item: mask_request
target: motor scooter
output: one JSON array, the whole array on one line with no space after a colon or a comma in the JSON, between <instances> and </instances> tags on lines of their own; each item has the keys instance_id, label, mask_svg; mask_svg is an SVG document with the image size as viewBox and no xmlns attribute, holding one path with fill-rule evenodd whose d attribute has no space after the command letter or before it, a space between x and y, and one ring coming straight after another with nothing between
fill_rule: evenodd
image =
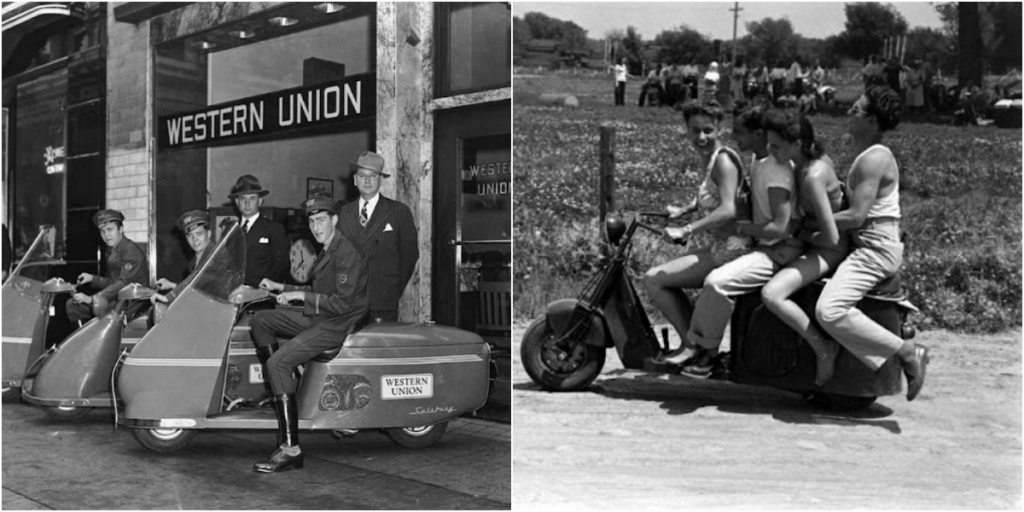
<instances>
[{"instance_id":1,"label":"motor scooter","mask_svg":"<svg viewBox=\"0 0 1024 512\"><path fill-rule=\"evenodd\" d=\"M43 291L48 266L65 264L53 258L53 247L56 230L53 226L43 225L33 242L14 270L2 285L2 389L4 401L20 396L20 388L28 366L44 352L46 340L46 331L51 313L54 295Z\"/></svg>"},{"instance_id":2,"label":"motor scooter","mask_svg":"<svg viewBox=\"0 0 1024 512\"><path fill-rule=\"evenodd\" d=\"M627 225L621 218L609 215L605 224L605 236L614 249L607 264L584 288L578 298L555 301L548 306L545 315L533 322L525 332L521 348L521 360L531 379L545 389L552 391L575 391L585 389L601 372L607 348L615 348L625 368L666 373L678 373L680 367L660 362L668 352L667 328L662 330L664 343L660 345L635 289L627 263L634 236L639 227L661 235L663 229L640 220L645 217L666 217L664 213L640 213ZM762 305L759 292L739 296L731 320L730 352L723 353L711 377L736 383L772 387L798 393L815 405L830 408L851 410L869 407L879 397L902 392L902 367L894 355L875 372L843 348L837 356L834 377L820 388L814 385L816 362L813 350L802 338ZM917 309L904 298L873 293L859 303L857 308L890 331L908 340L914 336L914 329L905 323L907 314ZM798 292L793 298L813 321L815 305L823 285L816 283Z\"/></svg>"},{"instance_id":3,"label":"motor scooter","mask_svg":"<svg viewBox=\"0 0 1024 512\"><path fill-rule=\"evenodd\" d=\"M22 385L22 399L26 402L41 406L48 415L58 420L74 420L86 416L93 408L108 408L114 405L111 389L113 369L120 353L131 350L150 327L150 309L149 298L156 292L133 282L118 292L118 304L105 315L90 320L60 343L43 353L31 366L27 372ZM43 291L55 294L74 290L70 283L50 280L43 285Z\"/></svg>"},{"instance_id":4,"label":"motor scooter","mask_svg":"<svg viewBox=\"0 0 1024 512\"><path fill-rule=\"evenodd\" d=\"M239 401L256 401L264 391L262 369L253 349L246 305L271 298L270 292L242 285L246 246L236 223L217 246L214 252L157 323L115 367L117 397L123 401L123 408L114 410L116 423L131 428L132 435L141 445L158 452L172 452L186 447L201 429L277 429L277 419L272 409L236 407ZM487 343L475 333L431 324L369 323L365 318L345 336L343 346L326 352L303 365L297 393L299 428L305 430L333 430L350 435L361 429L382 430L393 442L406 447L428 447L442 437L449 419L480 409L487 399L490 353Z\"/></svg>"}]
</instances>

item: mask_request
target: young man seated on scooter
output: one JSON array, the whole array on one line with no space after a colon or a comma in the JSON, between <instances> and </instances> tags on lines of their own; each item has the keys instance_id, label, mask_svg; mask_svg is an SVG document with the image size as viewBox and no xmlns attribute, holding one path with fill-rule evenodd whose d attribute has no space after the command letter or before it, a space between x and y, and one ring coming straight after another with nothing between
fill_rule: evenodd
<instances>
[{"instance_id":1,"label":"young man seated on scooter","mask_svg":"<svg viewBox=\"0 0 1024 512\"><path fill-rule=\"evenodd\" d=\"M254 470L260 472L277 472L303 468L303 457L297 437L298 425L296 396L297 383L292 374L297 367L325 351L342 345L350 328L368 312L367 277L364 259L354 243L337 230L339 205L332 198L312 197L305 200L304 207L311 232L323 249L316 258L313 268L312 286L285 285L265 278L259 283L259 288L281 292L276 301L283 306L295 300L303 303L302 311L283 309L257 311L251 322L251 332L257 348L257 355L264 368L275 398L275 410L278 422L279 445L267 460L254 465ZM277 337L292 338L278 348Z\"/></svg>"},{"instance_id":2,"label":"young man seated on scooter","mask_svg":"<svg viewBox=\"0 0 1024 512\"><path fill-rule=\"evenodd\" d=\"M738 221L734 223L735 236L754 237L757 243L752 251L715 269L706 277L703 289L695 305L687 339L699 348L690 362L683 365L681 374L703 378L710 376L717 360L718 350L733 312L737 296L758 290L773 278L774 274L803 253L803 241L790 236L793 218L797 215L795 172L789 162L779 162L768 152L766 132L763 127L763 107L753 107L737 116L734 125L734 135L742 152L751 151L754 155L750 170L752 221Z\"/></svg>"},{"instance_id":3,"label":"young man seated on scooter","mask_svg":"<svg viewBox=\"0 0 1024 512\"><path fill-rule=\"evenodd\" d=\"M128 284L137 283L144 286L148 285L148 262L142 249L124 235L123 223L124 217L121 212L113 210L101 210L94 215L93 220L100 232L101 238L110 249L107 258L108 276L98 276L88 273L82 273L78 276L77 285L90 284L95 288L100 288L99 292L91 296L80 292L75 293L66 305L67 317L74 323L80 323L94 316L101 316L110 310L116 303L118 292Z\"/></svg>"},{"instance_id":4,"label":"young man seated on scooter","mask_svg":"<svg viewBox=\"0 0 1024 512\"><path fill-rule=\"evenodd\" d=\"M849 208L835 213L835 225L841 231L850 230L852 251L838 267L820 295L815 311L818 322L833 338L870 368L877 371L893 354L898 356L908 383L907 400L914 400L923 386L928 358L927 349L890 332L855 307L880 282L896 274L902 261L904 247L900 239L899 170L891 150L882 144L884 133L895 128L900 120L900 96L886 85L868 86L863 95L848 112L850 119L849 131L858 154L848 175L847 188L851 194Z\"/></svg>"},{"instance_id":5,"label":"young man seated on scooter","mask_svg":"<svg viewBox=\"0 0 1024 512\"><path fill-rule=\"evenodd\" d=\"M214 248L211 244L211 232L209 228L209 218L208 214L199 210L192 210L181 215L176 223L179 229L183 233L190 248L194 251L194 255L187 265L188 275L181 283L176 283L164 278L157 279L157 289L163 291L172 290L164 294L156 293L151 298L151 302L157 307L158 302L162 304L164 309L171 303L192 280L196 270L200 268L209 258Z\"/></svg>"}]
</instances>

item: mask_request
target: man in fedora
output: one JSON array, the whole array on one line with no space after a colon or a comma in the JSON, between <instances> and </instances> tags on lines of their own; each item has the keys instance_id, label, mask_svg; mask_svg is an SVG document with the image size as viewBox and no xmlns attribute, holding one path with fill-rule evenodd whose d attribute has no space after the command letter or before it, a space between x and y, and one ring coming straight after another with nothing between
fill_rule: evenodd
<instances>
[{"instance_id":1,"label":"man in fedora","mask_svg":"<svg viewBox=\"0 0 1024 512\"><path fill-rule=\"evenodd\" d=\"M398 302L414 270L418 257L417 231L409 208L404 204L382 196L379 192L383 179L391 176L384 172L384 158L373 152L365 151L351 165L354 182L359 191L360 199L342 206L339 227L346 237L356 242L367 262L368 284L371 318L392 321L398 321Z\"/></svg>"},{"instance_id":2,"label":"man in fedora","mask_svg":"<svg viewBox=\"0 0 1024 512\"><path fill-rule=\"evenodd\" d=\"M107 312L115 305L118 292L125 286L132 283L148 286L148 262L142 249L135 243L123 235L124 216L121 212L113 210L101 210L94 215L93 220L100 232L101 238L109 249L107 257L107 276L99 276L88 273L81 273L76 281L78 285L90 284L101 291L91 296L78 291L66 304L67 317L74 323L84 321L94 316L101 316Z\"/></svg>"},{"instance_id":3,"label":"man in fedora","mask_svg":"<svg viewBox=\"0 0 1024 512\"><path fill-rule=\"evenodd\" d=\"M257 178L251 175L243 175L237 181L228 197L233 200L241 216L240 226L244 234L247 249L244 284L257 287L264 278L279 282L284 281L289 267L288 247L289 243L283 226L260 215L259 209L269 191L262 188Z\"/></svg>"}]
</instances>

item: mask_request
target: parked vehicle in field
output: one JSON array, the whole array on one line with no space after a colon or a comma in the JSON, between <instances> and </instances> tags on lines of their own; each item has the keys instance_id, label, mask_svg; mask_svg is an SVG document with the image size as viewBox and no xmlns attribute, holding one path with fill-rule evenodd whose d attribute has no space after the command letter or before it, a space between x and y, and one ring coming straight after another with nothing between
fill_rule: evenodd
<instances>
[{"instance_id":1,"label":"parked vehicle in field","mask_svg":"<svg viewBox=\"0 0 1024 512\"><path fill-rule=\"evenodd\" d=\"M532 323L524 334L521 349L522 362L531 379L547 391L575 391L584 389L600 374L608 348L615 348L625 368L676 374L680 368L659 361L668 352L667 329L663 330L664 346L659 343L634 287L627 263L634 236L639 227L660 234L661 228L642 222L643 217L666 216L658 213L641 213L627 225L620 217L608 216L604 232L614 250L606 266L584 288L577 299L565 299L551 303L544 315ZM816 405L848 409L864 408L871 405L877 397L898 394L902 391L902 367L894 355L876 373L843 348L837 357L834 377L821 388L814 386L816 357L809 345L761 304L760 293L751 293L738 298L731 320L730 352L724 355L712 377L737 383L772 387L799 393ZM869 296L857 305L863 312L890 331L906 339L913 338L914 330L905 324L907 314L917 309L901 297ZM819 282L802 290L793 298L814 319L813 311L822 287Z\"/></svg>"},{"instance_id":2,"label":"parked vehicle in field","mask_svg":"<svg viewBox=\"0 0 1024 512\"><path fill-rule=\"evenodd\" d=\"M201 429L277 429L278 423L272 408L237 407L240 403L257 401L264 391L262 367L256 357L248 326L251 315L245 311L246 305L273 297L269 292L242 285L246 246L239 227L235 224L223 238L210 257L157 323L115 367L116 391L124 405L115 410L117 424L128 426L138 442L156 452L171 452L187 446ZM325 352L304 365L297 393L299 424L301 430L328 430L350 435L362 429L380 430L399 445L425 448L441 438L450 419L477 410L487 399L490 355L488 345L475 333L431 324L369 323L367 318L357 324L346 336L342 347Z\"/></svg>"}]
</instances>

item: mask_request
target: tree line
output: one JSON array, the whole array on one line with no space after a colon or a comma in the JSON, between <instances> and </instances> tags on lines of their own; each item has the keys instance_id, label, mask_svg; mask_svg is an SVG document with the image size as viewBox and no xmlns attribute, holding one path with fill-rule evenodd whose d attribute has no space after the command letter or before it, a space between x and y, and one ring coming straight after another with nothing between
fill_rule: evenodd
<instances>
[{"instance_id":1,"label":"tree line","mask_svg":"<svg viewBox=\"0 0 1024 512\"><path fill-rule=\"evenodd\" d=\"M1021 2L957 3L938 3L935 7L943 24L943 28L910 27L904 17L890 4L866 2L845 4L845 31L823 39L807 38L795 32L788 18L766 18L745 23L747 34L738 40L736 52L747 64L788 65L799 55L808 63L820 62L826 68L838 68L843 58L863 61L873 54L882 54L885 38L906 36L906 58L918 58L947 73L967 70L972 79L984 73L1003 73L1019 67L1021 62ZM714 60L731 58L732 41L715 40L684 23L647 40L632 26L606 33L604 39L614 40L614 60L625 57L633 67L651 66L658 62L666 64L683 64L693 59L704 64ZM601 42L589 39L586 31L571 21L563 21L534 11L513 19L513 49L515 57L523 57L531 40L559 40L562 51L587 54L597 59L593 49L602 47Z\"/></svg>"}]
</instances>

